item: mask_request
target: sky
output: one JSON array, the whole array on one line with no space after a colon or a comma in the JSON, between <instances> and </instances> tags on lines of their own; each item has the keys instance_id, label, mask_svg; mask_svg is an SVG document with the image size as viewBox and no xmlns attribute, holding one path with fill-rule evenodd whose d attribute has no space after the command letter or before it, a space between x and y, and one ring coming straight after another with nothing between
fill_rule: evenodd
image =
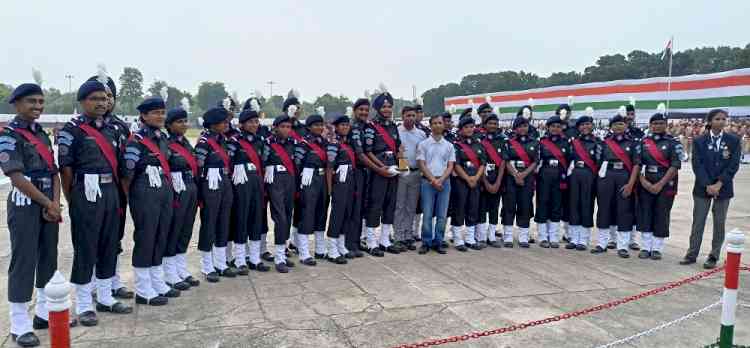
<instances>
[{"instance_id":1,"label":"sky","mask_svg":"<svg viewBox=\"0 0 750 348\"><path fill-rule=\"evenodd\" d=\"M441 84L459 81L464 75L509 70L523 70L544 76L557 71L581 71L602 55L642 50L660 52L673 34L676 50L698 47L725 45L743 47L750 42L750 30L746 25L750 1L675 1L671 0L585 1L368 1L220 1L152 1L4 0L0 14L1 49L0 60L0 82L14 85L32 81L31 68L41 70L46 86L68 91L67 75L73 75L72 86L74 90L88 77L95 74L97 64L104 63L111 75L119 76L125 66L137 67L144 74L144 90L157 79L195 94L201 81L220 81L243 99L256 89L269 96L269 81L274 81L273 93L285 95L291 87L299 90L303 99L311 101L325 92L356 98L383 83L394 96L412 99L414 87L418 94Z\"/></svg>"}]
</instances>

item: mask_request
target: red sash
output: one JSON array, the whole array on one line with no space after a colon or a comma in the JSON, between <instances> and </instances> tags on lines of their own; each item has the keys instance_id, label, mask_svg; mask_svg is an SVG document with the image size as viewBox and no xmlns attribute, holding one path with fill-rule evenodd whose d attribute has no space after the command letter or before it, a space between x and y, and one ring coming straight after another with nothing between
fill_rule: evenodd
<instances>
[{"instance_id":1,"label":"red sash","mask_svg":"<svg viewBox=\"0 0 750 348\"><path fill-rule=\"evenodd\" d=\"M321 147L314 143L303 140L303 142L309 146L317 155L324 163L327 162L327 155L326 153Z\"/></svg>"},{"instance_id":2,"label":"red sash","mask_svg":"<svg viewBox=\"0 0 750 348\"><path fill-rule=\"evenodd\" d=\"M502 159L497 152L497 151L487 139L481 140L481 144L485 150L491 160L499 167L503 166L503 161Z\"/></svg>"},{"instance_id":3,"label":"red sash","mask_svg":"<svg viewBox=\"0 0 750 348\"><path fill-rule=\"evenodd\" d=\"M247 140L243 139L239 139L239 144L243 150L248 156L258 172L262 174L263 169L261 160L255 149Z\"/></svg>"},{"instance_id":4,"label":"red sash","mask_svg":"<svg viewBox=\"0 0 750 348\"><path fill-rule=\"evenodd\" d=\"M224 166L225 170L229 170L230 164L230 160L228 155L224 149L216 142L216 140L210 137L206 137L206 140L210 147L217 153L224 163Z\"/></svg>"},{"instance_id":5,"label":"red sash","mask_svg":"<svg viewBox=\"0 0 750 348\"><path fill-rule=\"evenodd\" d=\"M288 154L285 150L280 144L276 143L271 143L270 145L272 149L276 152L285 168L289 171L292 176L296 176L296 172L294 164Z\"/></svg>"},{"instance_id":6,"label":"red sash","mask_svg":"<svg viewBox=\"0 0 750 348\"><path fill-rule=\"evenodd\" d=\"M289 136L293 138L295 140L299 142L304 142L304 141L303 137L299 135L294 129L290 130Z\"/></svg>"},{"instance_id":7,"label":"red sash","mask_svg":"<svg viewBox=\"0 0 750 348\"><path fill-rule=\"evenodd\" d=\"M119 181L118 170L118 163L116 155L114 148L105 138L99 131L92 127L86 124L80 124L79 126L88 136L92 137L110 166L112 170L112 174L116 181Z\"/></svg>"},{"instance_id":8,"label":"red sash","mask_svg":"<svg viewBox=\"0 0 750 348\"><path fill-rule=\"evenodd\" d=\"M579 139L573 139L573 146L576 153L586 165L595 175L600 171L598 167L584 147Z\"/></svg>"},{"instance_id":9,"label":"red sash","mask_svg":"<svg viewBox=\"0 0 750 348\"><path fill-rule=\"evenodd\" d=\"M509 139L509 143L515 152L524 163L527 168L531 166L532 162L528 154L525 149L518 141L514 139Z\"/></svg>"},{"instance_id":10,"label":"red sash","mask_svg":"<svg viewBox=\"0 0 750 348\"><path fill-rule=\"evenodd\" d=\"M670 163L664 156L662 152L658 150L657 144L651 138L647 138L642 141L648 146L646 147L653 159L661 166L667 169L670 167Z\"/></svg>"},{"instance_id":11,"label":"red sash","mask_svg":"<svg viewBox=\"0 0 750 348\"><path fill-rule=\"evenodd\" d=\"M138 141L151 151L157 158L161 166L167 181L171 183L171 170L169 166L168 162L166 158L157 145L149 139L145 137L141 137Z\"/></svg>"},{"instance_id":12,"label":"red sash","mask_svg":"<svg viewBox=\"0 0 750 348\"><path fill-rule=\"evenodd\" d=\"M194 156L184 147L178 143L174 142L169 144L169 148L177 153L185 159L191 169L194 177L198 177L198 169L197 162Z\"/></svg>"},{"instance_id":13,"label":"red sash","mask_svg":"<svg viewBox=\"0 0 750 348\"><path fill-rule=\"evenodd\" d=\"M606 138L605 142L618 159L623 163L626 168L628 172L632 172L633 166L631 159L619 145L618 143L611 138Z\"/></svg>"},{"instance_id":14,"label":"red sash","mask_svg":"<svg viewBox=\"0 0 750 348\"><path fill-rule=\"evenodd\" d=\"M460 142L456 142L456 143L462 150L466 155L471 163L472 163L478 170L481 165L481 163L476 153L475 152L469 145L459 141Z\"/></svg>"},{"instance_id":15,"label":"red sash","mask_svg":"<svg viewBox=\"0 0 750 348\"><path fill-rule=\"evenodd\" d=\"M396 142L391 136L383 127L378 124L374 122L371 124L375 130L379 133L383 140L386 144L390 150L392 152L396 153L397 151Z\"/></svg>"},{"instance_id":16,"label":"red sash","mask_svg":"<svg viewBox=\"0 0 750 348\"><path fill-rule=\"evenodd\" d=\"M11 129L20 134L30 143L35 146L36 150L42 158L46 163L50 171L54 173L54 162L53 153L51 149L47 145L42 142L33 134L29 130L12 128Z\"/></svg>"},{"instance_id":17,"label":"red sash","mask_svg":"<svg viewBox=\"0 0 750 348\"><path fill-rule=\"evenodd\" d=\"M340 143L341 147L346 153L350 160L354 169L356 169L356 158L354 154L353 149L348 145L344 143Z\"/></svg>"},{"instance_id":18,"label":"red sash","mask_svg":"<svg viewBox=\"0 0 750 348\"><path fill-rule=\"evenodd\" d=\"M562 166L566 171L569 164L567 160L560 149L551 141L547 138L543 138L540 142L556 159Z\"/></svg>"}]
</instances>

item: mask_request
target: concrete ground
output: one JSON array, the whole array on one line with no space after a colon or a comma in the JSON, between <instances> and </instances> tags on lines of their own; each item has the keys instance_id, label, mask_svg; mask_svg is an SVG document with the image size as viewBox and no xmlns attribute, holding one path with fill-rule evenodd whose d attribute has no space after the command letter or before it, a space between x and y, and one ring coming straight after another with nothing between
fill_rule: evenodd
<instances>
[{"instance_id":1,"label":"concrete ground","mask_svg":"<svg viewBox=\"0 0 750 348\"><path fill-rule=\"evenodd\" d=\"M593 255L588 252L542 249L535 245L530 249L489 249L459 253L452 248L447 255L409 253L381 258L366 257L342 266L324 262L315 267L296 266L289 274L253 272L248 276L209 285L205 282L162 307L135 306L134 314L123 316L99 313L100 325L92 328L74 327L71 332L74 347L385 347L500 327L543 318L625 297L700 272L704 253L696 266L677 265L687 245L692 211L691 194L693 176L688 166L681 171L681 189L672 213L672 237L668 240L663 261L618 258L612 251L604 255ZM589 315L507 334L466 341L462 345L468 347L593 347L648 329L717 301L722 292L723 276L713 277L655 296ZM630 347L698 347L714 342L719 332L720 308L635 342ZM727 227L750 231L750 197L745 190L750 186L750 173L745 165L736 179L737 196L731 204ZM62 224L60 234L60 269L69 276L72 258L69 224ZM738 308L736 342L750 345L750 308ZM0 268L6 269L10 260L5 211L6 202L1 202ZM198 275L197 227L188 261L194 274ZM741 279L740 302L750 303L750 297L744 289L750 287L750 274L744 272ZM8 333L7 303L0 303L0 332ZM124 242L123 264L128 265L133 243L129 234ZM132 290L134 277L130 267L124 267L123 275ZM7 334L0 341L3 347L14 347L13 343ZM7 272L0 273L0 288L7 288ZM47 332L38 331L43 344L49 344ZM704 252L710 242L710 231L704 240Z\"/></svg>"}]
</instances>

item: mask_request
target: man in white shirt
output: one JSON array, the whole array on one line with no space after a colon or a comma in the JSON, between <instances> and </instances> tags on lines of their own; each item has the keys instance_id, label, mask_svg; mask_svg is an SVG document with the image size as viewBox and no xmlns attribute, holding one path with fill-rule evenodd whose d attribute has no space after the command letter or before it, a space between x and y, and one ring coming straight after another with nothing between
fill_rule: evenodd
<instances>
[{"instance_id":1,"label":"man in white shirt","mask_svg":"<svg viewBox=\"0 0 750 348\"><path fill-rule=\"evenodd\" d=\"M420 173L417 163L417 145L426 138L425 133L416 127L415 121L416 117L416 112L414 107L408 106L402 107L402 116L403 124L398 127L399 135L404 149L403 154L409 165L408 171L402 172L399 178L397 193L396 207L394 225L396 245L394 245L402 251L411 250L416 250L415 240L413 239L414 229L413 221L416 214L416 209L419 196Z\"/></svg>"}]
</instances>

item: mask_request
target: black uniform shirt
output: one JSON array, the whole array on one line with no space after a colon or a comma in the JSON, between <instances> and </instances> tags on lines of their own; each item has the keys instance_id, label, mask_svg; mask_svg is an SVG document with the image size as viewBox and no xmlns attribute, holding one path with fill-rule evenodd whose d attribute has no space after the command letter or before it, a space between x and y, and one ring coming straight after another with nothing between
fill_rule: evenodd
<instances>
[{"instance_id":1,"label":"black uniform shirt","mask_svg":"<svg viewBox=\"0 0 750 348\"><path fill-rule=\"evenodd\" d=\"M567 139L564 136L548 134L543 137L543 139L549 139L553 144L557 146L565 159L568 160L570 159L571 150L571 146ZM554 156L545 146L540 144L538 158L542 159L542 166L549 166L550 161L558 161L557 157ZM558 167L564 170L567 170L567 168L563 168L563 163L558 163Z\"/></svg>"},{"instance_id":2,"label":"black uniform shirt","mask_svg":"<svg viewBox=\"0 0 750 348\"><path fill-rule=\"evenodd\" d=\"M337 135L335 139L327 144L327 150L328 168L335 169L340 165L352 165L350 158L348 154L342 146L342 143L348 145L351 149L351 144L348 143L348 137L342 137ZM353 148L351 152L354 152Z\"/></svg>"},{"instance_id":3,"label":"black uniform shirt","mask_svg":"<svg viewBox=\"0 0 750 348\"><path fill-rule=\"evenodd\" d=\"M505 143L507 139L503 133L499 131L494 132L485 132L483 135L483 140L489 141L493 148L498 154L499 157L502 158L502 152L505 147ZM486 159L488 168L487 173L487 178L489 182L494 183L499 173L500 168L497 168L495 163L491 159L490 155L486 153Z\"/></svg>"},{"instance_id":4,"label":"black uniform shirt","mask_svg":"<svg viewBox=\"0 0 750 348\"><path fill-rule=\"evenodd\" d=\"M172 151L171 155L169 159L170 168L172 172L184 172L192 170L189 165L186 159L181 156L178 152ZM176 143L180 145L184 148L189 152L194 155L194 151L193 147L185 137L183 136L170 135L168 139L168 143Z\"/></svg>"},{"instance_id":5,"label":"black uniform shirt","mask_svg":"<svg viewBox=\"0 0 750 348\"><path fill-rule=\"evenodd\" d=\"M365 152L371 152L386 166L397 165L396 159L397 153L386 154L392 151L386 144L379 132L375 129L373 125L369 125L365 128L364 139L364 148ZM400 139L398 129L395 123L378 116L372 121L375 122L383 128L391 137L395 143L395 151L397 152L400 146Z\"/></svg>"},{"instance_id":6,"label":"black uniform shirt","mask_svg":"<svg viewBox=\"0 0 750 348\"><path fill-rule=\"evenodd\" d=\"M357 157L365 152L364 149L364 132L367 127L367 123L355 118L351 124L351 130L349 134L349 143L352 149ZM364 166L358 158L357 161L358 164Z\"/></svg>"},{"instance_id":7,"label":"black uniform shirt","mask_svg":"<svg viewBox=\"0 0 750 348\"><path fill-rule=\"evenodd\" d=\"M611 134L606 137L615 141L630 159L633 165L639 165L639 159L636 152L639 150L638 142L626 134L617 135ZM620 162L622 161L615 154L609 146L604 141L602 148L603 148L602 155L602 161L608 161L609 163Z\"/></svg>"},{"instance_id":8,"label":"black uniform shirt","mask_svg":"<svg viewBox=\"0 0 750 348\"><path fill-rule=\"evenodd\" d=\"M46 161L42 158L34 145L26 140L26 138L12 129L23 129L30 132L51 150L51 143L48 135L38 123L26 121L17 115L10 124L0 132L0 167L6 176L18 172L20 172L29 177L42 176L48 176L57 174L58 170L55 164L51 173Z\"/></svg>"},{"instance_id":9,"label":"black uniform shirt","mask_svg":"<svg viewBox=\"0 0 750 348\"><path fill-rule=\"evenodd\" d=\"M120 132L116 129L112 123L109 123L100 118L91 118L81 115L68 122L58 134L58 164L61 168L72 167L75 173L86 174L101 174L112 173L112 168L95 141L93 137L88 136L79 126L82 124L86 124L99 131L112 147L118 159L118 167L122 162L122 155L118 150L121 146L119 142Z\"/></svg>"},{"instance_id":10,"label":"black uniform shirt","mask_svg":"<svg viewBox=\"0 0 750 348\"><path fill-rule=\"evenodd\" d=\"M480 168L478 167L486 164L487 158L484 149L477 139L473 136L465 139L462 135L454 144L456 160L456 164L461 166L468 175L474 176ZM468 145L474 152L479 162L479 166L477 166L470 161L469 157L460 144Z\"/></svg>"},{"instance_id":11,"label":"black uniform shirt","mask_svg":"<svg viewBox=\"0 0 750 348\"><path fill-rule=\"evenodd\" d=\"M229 139L228 138L227 146L229 150L229 155L233 164L241 164L252 163L252 162L249 156L243 149L239 142L241 140L247 141L252 147L258 155L258 156L261 161L261 166L263 166L262 162L264 145L264 139L262 136L248 132L242 131L240 133ZM263 168L257 168L258 172Z\"/></svg>"},{"instance_id":12,"label":"black uniform shirt","mask_svg":"<svg viewBox=\"0 0 750 348\"><path fill-rule=\"evenodd\" d=\"M280 139L275 136L273 136L266 140L264 147L262 160L265 166L269 166L284 165L279 156L274 149L271 148L270 144L280 144L284 149L289 159L293 161L294 152L294 148L297 142L289 136L287 139Z\"/></svg>"},{"instance_id":13,"label":"black uniform shirt","mask_svg":"<svg viewBox=\"0 0 750 348\"><path fill-rule=\"evenodd\" d=\"M208 143L208 139L212 139L227 152L226 140L225 136L210 130L205 130L201 135L195 148L196 159L201 177L205 177L208 168L224 168L224 163L221 157Z\"/></svg>"},{"instance_id":14,"label":"black uniform shirt","mask_svg":"<svg viewBox=\"0 0 750 348\"><path fill-rule=\"evenodd\" d=\"M512 139L521 144L532 163L536 162L538 157L538 152L539 144L537 140L527 135L519 135L515 134ZM503 152L503 159L506 161L520 161L523 159L516 152L512 145L510 140L507 140L505 148Z\"/></svg>"},{"instance_id":15,"label":"black uniform shirt","mask_svg":"<svg viewBox=\"0 0 750 348\"><path fill-rule=\"evenodd\" d=\"M304 138L306 142L300 142L295 145L294 156L295 165L299 168L326 168L326 161L319 156L312 148L310 144L315 144L322 150L325 152L327 147L327 141L321 136L315 135L309 132Z\"/></svg>"},{"instance_id":16,"label":"black uniform shirt","mask_svg":"<svg viewBox=\"0 0 750 348\"><path fill-rule=\"evenodd\" d=\"M681 167L680 155L681 147L680 143L671 136L666 134L651 134L644 138L640 143L640 148L637 152L638 163L648 167L644 168L646 176L650 182L654 183L662 178L668 169L660 166L651 153L651 148L645 142L646 139L651 139L656 144L657 149L668 162L670 166L679 170ZM657 168L656 173L652 170ZM659 168L652 167L657 165Z\"/></svg>"},{"instance_id":17,"label":"black uniform shirt","mask_svg":"<svg viewBox=\"0 0 750 348\"><path fill-rule=\"evenodd\" d=\"M292 118L292 130L298 134L299 136L304 138L306 134L307 135L308 131L307 127L301 122L296 118Z\"/></svg>"},{"instance_id":18,"label":"black uniform shirt","mask_svg":"<svg viewBox=\"0 0 750 348\"><path fill-rule=\"evenodd\" d=\"M626 131L626 134L631 137L634 141L640 141L645 135L643 131L640 128L630 125Z\"/></svg>"},{"instance_id":19,"label":"black uniform shirt","mask_svg":"<svg viewBox=\"0 0 750 348\"><path fill-rule=\"evenodd\" d=\"M117 150L123 151L126 144L131 135L131 133L128 124L113 113L108 113L103 116L104 121L112 125L112 126L115 129L118 136L119 149Z\"/></svg>"},{"instance_id":20,"label":"black uniform shirt","mask_svg":"<svg viewBox=\"0 0 750 348\"><path fill-rule=\"evenodd\" d=\"M579 135L576 139L580 140L583 147L590 157L594 162L597 166L601 164L602 158L602 144L601 140L591 133L586 135ZM573 144L573 139L571 139L571 161L583 161L582 157L578 155Z\"/></svg>"},{"instance_id":21,"label":"black uniform shirt","mask_svg":"<svg viewBox=\"0 0 750 348\"><path fill-rule=\"evenodd\" d=\"M161 163L158 158L156 153L153 152L141 143L142 139L148 139L158 147L166 160L169 161L171 152L168 147L168 140L166 135L161 130L145 125L144 125L129 139L125 148L125 152L124 156L125 164L121 171L121 176L125 178L134 178L143 174L147 166L161 167Z\"/></svg>"},{"instance_id":22,"label":"black uniform shirt","mask_svg":"<svg viewBox=\"0 0 750 348\"><path fill-rule=\"evenodd\" d=\"M580 134L578 130L575 126L575 120L568 120L566 124L564 120L563 127L563 134L564 134L566 138L571 139L576 137Z\"/></svg>"}]
</instances>

